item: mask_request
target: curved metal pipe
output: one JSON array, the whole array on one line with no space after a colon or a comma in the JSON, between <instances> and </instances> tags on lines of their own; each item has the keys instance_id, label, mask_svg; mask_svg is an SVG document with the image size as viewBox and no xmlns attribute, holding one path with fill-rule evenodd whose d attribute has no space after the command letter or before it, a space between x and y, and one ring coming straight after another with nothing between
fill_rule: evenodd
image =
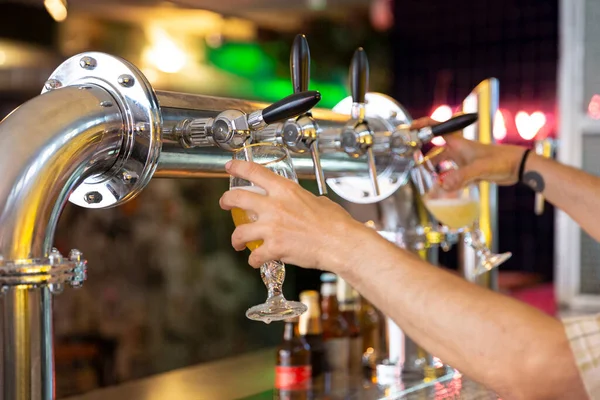
<instances>
[{"instance_id":1,"label":"curved metal pipe","mask_svg":"<svg viewBox=\"0 0 600 400\"><path fill-rule=\"evenodd\" d=\"M123 118L113 98L105 90L93 85L64 87L36 97L14 111L0 123L0 170L2 174L0 181L0 255L11 261L46 258L50 252L57 221L71 191L88 176L110 170L120 151L123 139ZM21 285L5 288L0 300L0 321L2 344L0 355L2 359L0 382L0 399L37 399L50 400L54 398L52 324L52 296L48 286L32 287Z\"/></svg>"},{"instance_id":2,"label":"curved metal pipe","mask_svg":"<svg viewBox=\"0 0 600 400\"><path fill-rule=\"evenodd\" d=\"M57 220L70 192L88 176L106 171L114 164L121 147L123 119L114 99L103 89L91 85L81 86L71 86L49 92L36 97L19 107L3 120L0 126L0 147L3 151L0 161L2 176L0 180L0 252L5 259L12 260L46 257L50 251Z\"/></svg>"}]
</instances>

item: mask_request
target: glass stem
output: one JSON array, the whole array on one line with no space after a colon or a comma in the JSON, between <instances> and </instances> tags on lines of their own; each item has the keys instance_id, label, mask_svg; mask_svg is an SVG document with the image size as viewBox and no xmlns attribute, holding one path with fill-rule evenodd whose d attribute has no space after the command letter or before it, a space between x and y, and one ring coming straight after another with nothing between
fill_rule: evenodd
<instances>
[{"instance_id":1,"label":"glass stem","mask_svg":"<svg viewBox=\"0 0 600 400\"><path fill-rule=\"evenodd\" d=\"M477 225L474 225L472 229L468 230L465 234L465 239L466 243L472 247L476 252L478 257L483 257L483 259L489 258L492 254L485 241L483 234L480 230Z\"/></svg>"},{"instance_id":2,"label":"glass stem","mask_svg":"<svg viewBox=\"0 0 600 400\"><path fill-rule=\"evenodd\" d=\"M282 295L282 287L285 277L285 264L280 261L269 261L261 266L260 269L261 277L264 283L268 290L268 298L270 298Z\"/></svg>"}]
</instances>

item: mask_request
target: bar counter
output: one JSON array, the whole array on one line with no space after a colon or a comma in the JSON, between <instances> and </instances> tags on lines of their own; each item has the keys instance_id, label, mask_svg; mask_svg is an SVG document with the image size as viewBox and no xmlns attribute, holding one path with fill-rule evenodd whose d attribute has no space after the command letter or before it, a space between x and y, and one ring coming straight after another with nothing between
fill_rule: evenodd
<instances>
[{"instance_id":1,"label":"bar counter","mask_svg":"<svg viewBox=\"0 0 600 400\"><path fill-rule=\"evenodd\" d=\"M222 360L180 369L118 386L97 390L84 395L69 398L68 400L162 400L170 399L185 400L231 400L235 399L264 400L277 398L286 399L368 400L391 399L454 399L477 400L498 399L497 395L457 373L451 379L418 389L399 397L393 393L399 388L385 390L359 377L354 378L342 377L331 379L326 383L322 379L315 382L312 394L288 397L276 397L273 389L275 356L275 349L268 349Z\"/></svg>"}]
</instances>

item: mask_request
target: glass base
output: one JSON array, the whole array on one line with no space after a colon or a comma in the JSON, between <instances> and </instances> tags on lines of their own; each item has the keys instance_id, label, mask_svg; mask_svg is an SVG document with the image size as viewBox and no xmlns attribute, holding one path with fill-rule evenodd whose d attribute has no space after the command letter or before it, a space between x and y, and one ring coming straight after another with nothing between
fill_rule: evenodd
<instances>
[{"instance_id":1,"label":"glass base","mask_svg":"<svg viewBox=\"0 0 600 400\"><path fill-rule=\"evenodd\" d=\"M475 276L478 276L487 272L488 272L502 264L512 257L512 253L510 252L499 254L494 254L482 261L481 265L474 272Z\"/></svg>"},{"instance_id":2,"label":"glass base","mask_svg":"<svg viewBox=\"0 0 600 400\"><path fill-rule=\"evenodd\" d=\"M268 324L273 321L278 321L298 316L302 314L307 310L307 306L301 302L293 301L289 301L284 298L282 294L268 299L265 303L263 303L252 307L246 311L246 317L252 320L261 321Z\"/></svg>"}]
</instances>

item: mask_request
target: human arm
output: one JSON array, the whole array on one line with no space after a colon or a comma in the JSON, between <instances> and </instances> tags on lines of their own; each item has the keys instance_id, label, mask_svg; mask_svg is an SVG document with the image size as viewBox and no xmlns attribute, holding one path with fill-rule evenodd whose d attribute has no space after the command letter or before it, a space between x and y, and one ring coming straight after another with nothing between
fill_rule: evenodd
<instances>
[{"instance_id":1,"label":"human arm","mask_svg":"<svg viewBox=\"0 0 600 400\"><path fill-rule=\"evenodd\" d=\"M412 338L423 347L469 376L509 399L582 399L586 397L562 323L524 304L467 282L460 278L431 266L412 254L398 248L353 219L338 205L323 197L316 197L291 181L278 177L258 165L233 161L227 168L229 173L250 180L267 191L266 197L246 191L226 191L220 202L224 210L236 207L253 211L258 217L256 222L236 227L231 242L237 250L242 250L246 242L259 239L265 240L263 246L252 252L249 261L256 268L269 259L277 259L303 267L326 269L338 274L389 316Z\"/></svg>"},{"instance_id":2,"label":"human arm","mask_svg":"<svg viewBox=\"0 0 600 400\"><path fill-rule=\"evenodd\" d=\"M600 226L597 222L597 200L600 196L600 178L580 170L530 152L525 163L523 183L540 192L551 203L565 212L596 240L600 241ZM520 164L526 148L513 145L487 145L465 139L459 134L445 136L447 150L460 166L458 170L444 175L443 186L445 190L455 190L477 181L490 181L502 185L511 185L517 183ZM429 118L417 120L413 127L420 127L437 123Z\"/></svg>"},{"instance_id":3,"label":"human arm","mask_svg":"<svg viewBox=\"0 0 600 400\"><path fill-rule=\"evenodd\" d=\"M447 272L428 264L385 242L365 240L366 247L348 254L348 268L339 274L399 325L406 334L430 352L468 376L484 384L505 399L587 399L562 323L521 302L475 285Z\"/></svg>"}]
</instances>

